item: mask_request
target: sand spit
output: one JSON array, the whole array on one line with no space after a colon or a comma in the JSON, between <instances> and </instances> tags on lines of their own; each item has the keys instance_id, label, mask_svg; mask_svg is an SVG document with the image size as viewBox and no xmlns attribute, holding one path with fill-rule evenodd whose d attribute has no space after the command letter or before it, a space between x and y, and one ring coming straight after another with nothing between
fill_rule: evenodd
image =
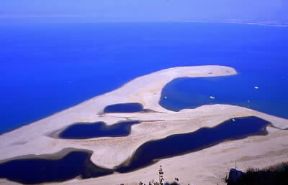
<instances>
[{"instance_id":1,"label":"sand spit","mask_svg":"<svg viewBox=\"0 0 288 185\"><path fill-rule=\"evenodd\" d=\"M62 184L86 184L113 185L122 183L131 184L141 181L147 182L152 179L157 179L157 171L160 164L163 166L166 178L171 180L177 177L183 182L193 184L223 184L222 179L229 168L234 166L236 161L239 168L245 169L251 166L256 167L262 167L288 160L287 149L288 132L280 129L288 129L288 120L241 107L229 105L206 105L193 109L188 109L178 112L174 112L164 109L158 104L162 88L173 79L183 77L208 77L232 75L238 74L233 68L222 66L196 66L194 67L181 67L166 69L137 78L127 83L121 87L113 91L91 99L73 107L0 136L0 163L16 157L32 154L37 155L57 153L64 148L75 148L93 151L92 160L97 166L112 168L122 163L130 157L140 145L148 141L163 138L175 134L192 132L202 127L213 127L231 118L240 117L255 116L271 122L274 128L268 127L269 134L265 136L256 136L220 144L201 151L162 160L155 164L133 172L124 174L115 174L94 179L82 180L76 179ZM79 140L67 140L50 137L51 133L55 132L75 123L102 121L111 124L126 120L138 120L144 122L132 126L131 134L125 137L109 138L111 137ZM143 104L144 108L153 110L156 112L123 113L103 114L103 109L109 104L136 102ZM0 183L9 184L7 181L0 179Z\"/></svg>"}]
</instances>

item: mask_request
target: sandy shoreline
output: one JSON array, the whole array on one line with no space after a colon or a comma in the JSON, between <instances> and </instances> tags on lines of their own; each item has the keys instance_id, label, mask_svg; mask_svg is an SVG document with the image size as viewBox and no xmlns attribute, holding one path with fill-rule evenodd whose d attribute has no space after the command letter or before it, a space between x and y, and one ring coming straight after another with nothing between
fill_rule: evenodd
<instances>
[{"instance_id":1,"label":"sandy shoreline","mask_svg":"<svg viewBox=\"0 0 288 185\"><path fill-rule=\"evenodd\" d=\"M97 166L112 168L127 160L140 145L150 140L163 138L175 134L192 132L202 127L213 127L229 119L236 117L256 116L272 123L275 128L269 128L268 136L257 136L235 141L227 142L200 151L162 160L158 163L134 172L123 174L115 174L94 179L80 180L73 180L65 183L70 184L85 184L114 185L118 183L132 184L141 180L147 182L152 179L157 179L157 171L161 162L168 179L172 179L176 176L186 182L194 184L222 184L220 176L226 173L228 168L234 166L235 161L241 161L240 167L244 169L253 164L257 167L262 165L267 166L283 160L288 160L288 156L283 155L287 145L285 141L288 137L288 133L280 129L288 129L288 120L241 107L228 105L208 105L199 107L195 109L187 109L176 113L165 109L158 104L162 88L173 79L183 77L208 77L232 75L238 74L233 68L222 66L195 66L193 67L180 67L167 69L136 78L113 91L91 99L73 107L0 136L0 163L12 158L31 154L38 155L57 153L64 148L74 148L93 151L92 160ZM48 135L75 123L105 121L108 125L120 121L124 121L128 118L132 120L146 121L138 125L133 125L131 134L127 137L113 138L103 138L79 140L68 140L53 138ZM100 114L107 105L127 102L137 102L142 104L145 109L150 109L159 112ZM6 185L6 180L1 180Z\"/></svg>"}]
</instances>

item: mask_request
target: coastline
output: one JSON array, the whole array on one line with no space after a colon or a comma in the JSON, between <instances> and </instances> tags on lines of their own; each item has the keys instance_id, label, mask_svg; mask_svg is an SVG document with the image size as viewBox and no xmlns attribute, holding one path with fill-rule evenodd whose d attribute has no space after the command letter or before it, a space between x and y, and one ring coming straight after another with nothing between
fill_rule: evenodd
<instances>
[{"instance_id":1,"label":"coastline","mask_svg":"<svg viewBox=\"0 0 288 185\"><path fill-rule=\"evenodd\" d=\"M169 178L173 178L174 171L178 171L178 176L188 182L189 178L193 184L197 183L197 176L192 176L188 174L193 170L197 164L204 168L200 170L200 174L206 174L210 179L211 170L218 168L225 164L217 164L217 157L225 156L222 163L226 161L223 171L236 159L242 158L239 151L241 147L235 149L235 146L241 146L246 142L251 143L245 147L244 154L251 155L256 164L260 164L255 157L274 150L262 148L253 155L250 153L260 143L269 143L278 147L276 151L284 150L283 141L278 143L274 143L277 139L277 133L281 133L284 138L288 136L285 131L280 129L288 129L288 120L266 114L242 107L229 105L206 105L193 109L188 109L177 112L170 111L165 109L159 105L159 101L162 89L167 83L176 78L185 77L211 77L233 75L237 74L236 70L232 68L223 66L195 66L193 67L181 67L165 69L160 71L139 77L127 83L115 90L88 100L82 103L46 118L4 134L0 136L0 163L10 159L31 154L36 155L51 154L59 152L64 148L76 148L80 150L85 150L94 151L91 159L96 165L101 167L112 168L127 160L135 151L140 145L148 141L163 138L175 134L192 132L202 127L212 127L221 123L226 120L236 117L256 116L272 123L274 128L269 128L267 137L255 136L236 141L226 142L201 151L161 160L161 163L167 171ZM79 140L67 140L49 137L49 134L78 122L89 122L104 121L109 125L127 119L133 119L146 122L132 126L132 131L130 135L126 137L112 138L107 137L103 138ZM148 167L126 174L115 174L98 178L96 183L95 179L81 180L74 180L63 183L74 184L114 184L121 179L128 183L154 177L160 165L157 163ZM142 113L120 113L100 114L107 105L127 102L137 102L142 104L145 109L150 109L158 112ZM271 163L273 162L264 157L263 164ZM203 161L210 161L214 168L209 168L209 164ZM205 176L199 180L207 181L207 177ZM190 170L180 170L184 166ZM199 164L201 160L205 165ZM214 172L220 174L221 170ZM210 154L218 153L218 155L212 155ZM194 168L190 169L188 164ZM215 161L211 161L214 157ZM226 151L223 155L223 150Z\"/></svg>"},{"instance_id":2,"label":"coastline","mask_svg":"<svg viewBox=\"0 0 288 185\"><path fill-rule=\"evenodd\" d=\"M226 19L222 20L212 19L204 19L184 20L180 20L182 21L172 19L164 21L163 20L155 21L151 20L147 21L144 20L140 21L124 21L108 20L100 21L102 20L94 21L81 21L81 19L79 19L75 22L70 20L61 21L54 19L48 19L47 18L46 23L54 24L65 23L72 24L70 23L91 24L124 24L128 24L149 23L195 23L222 24L220 23L229 24L251 25L263 26L280 27L288 27L288 20L279 21L275 20L263 20L261 21L245 19L244 20L238 19ZM43 21L39 22L38 18L32 16L23 18L17 17L11 18L5 17L1 17L0 15L0 20L2 20L1 24L2 23L13 25L19 24L19 20L20 21L27 24L43 24Z\"/></svg>"}]
</instances>

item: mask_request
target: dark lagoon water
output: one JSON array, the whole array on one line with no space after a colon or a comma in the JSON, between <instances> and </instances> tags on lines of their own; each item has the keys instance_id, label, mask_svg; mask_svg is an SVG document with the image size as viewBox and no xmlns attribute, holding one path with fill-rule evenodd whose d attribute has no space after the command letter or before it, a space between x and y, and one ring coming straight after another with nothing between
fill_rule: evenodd
<instances>
[{"instance_id":1,"label":"dark lagoon water","mask_svg":"<svg viewBox=\"0 0 288 185\"><path fill-rule=\"evenodd\" d=\"M277 96L281 88L286 88L288 79L288 28L250 25L185 23L162 23L88 24L82 23L52 24L16 24L0 23L0 122L0 133L2 133L47 116L81 102L92 97L112 90L122 85L129 80L148 73L169 67L212 64L234 66L240 73L240 77L246 78L247 86L252 88L260 83L259 93L272 86L271 92ZM287 102L287 96L279 95L279 102ZM287 112L282 109L285 113L271 112L274 114L287 115ZM275 83L280 85L275 88Z\"/></svg>"},{"instance_id":2,"label":"dark lagoon water","mask_svg":"<svg viewBox=\"0 0 288 185\"><path fill-rule=\"evenodd\" d=\"M256 117L247 117L245 118L236 118L232 120L228 120L221 124L212 128L200 128L200 129L190 133L173 135L159 140L150 141L140 146L133 155L131 159L127 163L120 166L116 168L116 171L123 173L133 171L137 169L142 168L146 166L154 163L163 158L171 157L201 150L215 145L228 140L234 140L243 138L254 135L263 135L267 134L266 127L271 124L266 121Z\"/></svg>"},{"instance_id":3,"label":"dark lagoon water","mask_svg":"<svg viewBox=\"0 0 288 185\"><path fill-rule=\"evenodd\" d=\"M25 184L37 184L45 182L57 182L72 179L79 176L84 179L93 177L97 177L107 175L113 173L113 170L106 169L98 167L90 161L91 154L89 152L79 151L72 151L62 158L60 159L48 159L54 156L52 155L47 155L46 158L38 158L20 159L9 161L0 165L0 178L6 178L10 180Z\"/></svg>"},{"instance_id":4,"label":"dark lagoon water","mask_svg":"<svg viewBox=\"0 0 288 185\"><path fill-rule=\"evenodd\" d=\"M235 76L210 78L181 78L173 81L166 85L162 92L160 103L165 108L176 111L187 108L195 108L202 105L213 104L228 104L237 105L253 109L270 114L286 118L288 118L288 81L284 74L282 77L275 74L270 75L268 70L266 76L257 74L253 71L248 71Z\"/></svg>"},{"instance_id":5,"label":"dark lagoon water","mask_svg":"<svg viewBox=\"0 0 288 185\"><path fill-rule=\"evenodd\" d=\"M51 159L56 157L57 154L31 158L13 160L0 164L0 178L6 178L13 181L28 184L33 184L47 182L54 182L63 181L77 177L86 178L97 177L110 174L116 171L121 173L130 172L147 166L156 162L160 159L179 155L204 149L228 140L234 140L256 135L263 135L267 134L266 127L271 123L256 117L247 117L245 118L236 118L232 120L228 120L221 124L212 128L200 128L200 129L190 133L173 135L162 139L147 142L140 146L133 155L130 160L114 169L106 169L96 166L90 161L91 153L83 151L73 151L59 159Z\"/></svg>"},{"instance_id":6,"label":"dark lagoon water","mask_svg":"<svg viewBox=\"0 0 288 185\"><path fill-rule=\"evenodd\" d=\"M120 104L116 104L110 105L104 108L104 113L128 113L139 112L143 111L143 107L142 104L136 103L122 103Z\"/></svg>"},{"instance_id":7,"label":"dark lagoon water","mask_svg":"<svg viewBox=\"0 0 288 185\"><path fill-rule=\"evenodd\" d=\"M77 123L70 126L63 130L59 135L60 138L67 139L84 139L102 137L116 137L127 136L130 134L132 125L138 124L141 122L137 121L124 121L109 126L109 124L107 127L106 123L102 122L90 123Z\"/></svg>"}]
</instances>

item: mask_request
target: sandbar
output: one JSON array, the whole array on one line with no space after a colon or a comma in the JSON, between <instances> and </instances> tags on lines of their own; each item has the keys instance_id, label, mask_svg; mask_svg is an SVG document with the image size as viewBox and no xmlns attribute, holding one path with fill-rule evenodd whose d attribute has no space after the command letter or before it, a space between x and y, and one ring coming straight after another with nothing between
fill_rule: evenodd
<instances>
[{"instance_id":1,"label":"sandbar","mask_svg":"<svg viewBox=\"0 0 288 185\"><path fill-rule=\"evenodd\" d=\"M123 174L113 174L108 176L84 180L74 179L63 184L85 184L113 185L122 183L127 184L136 184L140 181L147 182L153 179L157 179L157 171L161 163L164 170L166 180L172 180L177 176L183 183L198 184L224 184L223 179L230 167L234 167L236 162L238 167L244 170L250 167L263 167L288 160L287 151L288 132L283 129L288 129L288 120L239 106L218 104L214 105L204 105L194 109L187 109L177 112L167 110L159 105L159 101L163 87L172 80L183 77L209 77L237 75L237 71L232 67L212 65L206 66L194 66L178 67L166 69L139 77L108 93L96 97L70 108L43 119L4 134L0 136L0 163L23 156L50 154L56 153L66 148L76 148L80 150L88 150L93 152L91 159L94 164L101 167L112 168L126 161L136 151L139 146L148 141L164 138L175 134L192 132L203 127L213 127L227 120L238 117L256 116L272 123L272 127L268 127L268 134L264 136L254 136L239 140L226 142L217 145L200 151L161 160L157 163L139 170ZM133 125L130 135L123 137L107 137L77 140L72 138L68 140L52 137L51 134L75 123L92 123L100 121L110 124L127 120L133 120L144 121L140 124ZM103 109L109 104L137 102L143 105L144 109L154 110L150 112L124 113L103 113ZM0 178L0 184L13 184L15 183Z\"/></svg>"}]
</instances>

